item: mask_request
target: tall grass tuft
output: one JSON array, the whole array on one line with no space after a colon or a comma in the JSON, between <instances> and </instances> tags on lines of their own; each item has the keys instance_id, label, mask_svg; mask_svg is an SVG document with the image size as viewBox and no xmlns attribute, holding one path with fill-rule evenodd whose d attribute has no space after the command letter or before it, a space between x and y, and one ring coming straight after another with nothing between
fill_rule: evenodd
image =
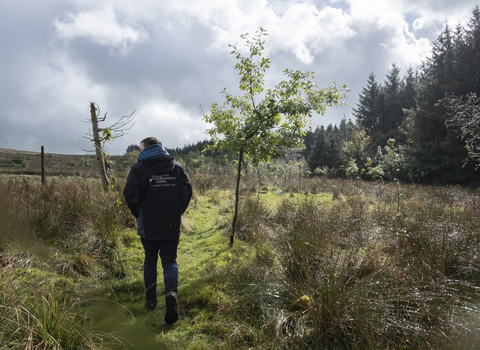
<instances>
[{"instance_id":1,"label":"tall grass tuft","mask_svg":"<svg viewBox=\"0 0 480 350\"><path fill-rule=\"evenodd\" d=\"M61 254L57 254L57 260L54 264L58 272L80 274L94 274L105 275L104 271L91 268L94 263L103 265L107 268L107 272L119 277L124 274L121 259L118 255L120 241L118 232L126 226L133 226L133 221L126 205L113 193L106 193L100 189L98 184L88 181L49 181L43 186L38 182L32 182L24 180L9 180L7 184L2 186L2 191L5 195L5 201L8 205L3 213L5 219L2 229L4 240L14 241L17 236L6 233L15 229L31 241L40 240L51 246L57 247Z\"/></svg>"},{"instance_id":2,"label":"tall grass tuft","mask_svg":"<svg viewBox=\"0 0 480 350\"><path fill-rule=\"evenodd\" d=\"M104 349L110 345L122 343L115 335L105 333L95 329L93 321L85 312L81 312L77 304L54 289L48 292L31 289L29 293L23 289L19 289L13 269L2 268L2 282L0 286L0 318L2 326L0 330L0 340L2 348L15 349L81 349L85 348L92 349Z\"/></svg>"},{"instance_id":3,"label":"tall grass tuft","mask_svg":"<svg viewBox=\"0 0 480 350\"><path fill-rule=\"evenodd\" d=\"M237 229L237 236L241 239L250 241L254 241L262 238L262 234L266 231L264 225L266 225L268 215L270 214L268 208L260 200L259 196L251 195L243 199L240 205L240 209L236 223Z\"/></svg>"}]
</instances>

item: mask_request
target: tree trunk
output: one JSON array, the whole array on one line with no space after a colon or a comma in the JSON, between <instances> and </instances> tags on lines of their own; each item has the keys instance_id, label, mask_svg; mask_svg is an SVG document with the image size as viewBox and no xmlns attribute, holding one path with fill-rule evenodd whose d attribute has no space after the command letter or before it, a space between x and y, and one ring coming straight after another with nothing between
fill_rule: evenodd
<instances>
[{"instance_id":1,"label":"tree trunk","mask_svg":"<svg viewBox=\"0 0 480 350\"><path fill-rule=\"evenodd\" d=\"M234 243L235 239L236 226L236 222L238 213L239 193L239 189L241 174L241 168L243 157L243 153L244 153L243 149L241 149L239 154L239 158L237 172L237 179L235 195L235 209L234 216L232 224L232 232L230 238L230 247L232 247Z\"/></svg>"},{"instance_id":2,"label":"tree trunk","mask_svg":"<svg viewBox=\"0 0 480 350\"><path fill-rule=\"evenodd\" d=\"M261 178L261 174L259 169L257 165L257 172L259 183L258 194L259 196L262 187Z\"/></svg>"},{"instance_id":3,"label":"tree trunk","mask_svg":"<svg viewBox=\"0 0 480 350\"><path fill-rule=\"evenodd\" d=\"M103 191L108 192L109 190L109 183L105 166L99 133L98 121L96 111L95 104L92 102L90 106L91 118L93 132L94 144L96 153L96 157L100 178L102 182Z\"/></svg>"}]
</instances>

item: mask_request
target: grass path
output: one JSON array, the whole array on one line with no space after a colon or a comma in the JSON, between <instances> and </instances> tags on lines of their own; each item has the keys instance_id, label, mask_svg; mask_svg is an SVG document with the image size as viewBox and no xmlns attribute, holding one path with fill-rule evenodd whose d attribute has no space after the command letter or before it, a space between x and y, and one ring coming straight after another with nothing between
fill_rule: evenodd
<instances>
[{"instance_id":1,"label":"grass path","mask_svg":"<svg viewBox=\"0 0 480 350\"><path fill-rule=\"evenodd\" d=\"M112 283L108 288L112 291L109 299L116 300L108 306L95 307L95 318L103 322L107 331L114 333L123 339L127 349L212 349L221 348L218 338L219 329L221 330L223 322L218 312L219 304L224 297L218 285L211 281L211 270L225 266L230 255L229 240L222 233L222 226L225 220L224 215L218 211L227 211L225 203L219 201L217 192L214 199L206 195L195 198L185 217L178 253L179 277L178 297L180 318L174 325L167 325L163 319L165 312L165 302L163 298L163 285L161 277L161 267L159 263L159 285L157 289L159 296L159 302L154 312L147 312L144 307L143 279L140 272L143 266L143 252L138 237L132 238L136 233L132 231L126 234L132 239L132 243L125 255L127 274L125 280Z\"/></svg>"}]
</instances>

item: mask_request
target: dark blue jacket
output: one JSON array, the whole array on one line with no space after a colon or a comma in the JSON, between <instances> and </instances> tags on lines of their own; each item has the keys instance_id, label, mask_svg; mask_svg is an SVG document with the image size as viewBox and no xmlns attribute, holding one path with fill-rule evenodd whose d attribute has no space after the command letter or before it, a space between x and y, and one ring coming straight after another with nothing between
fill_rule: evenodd
<instances>
[{"instance_id":1,"label":"dark blue jacket","mask_svg":"<svg viewBox=\"0 0 480 350\"><path fill-rule=\"evenodd\" d=\"M178 238L180 234L181 217L188 205L192 196L192 188L190 180L182 165L169 155L157 158L142 160L133 165L128 176L124 191L125 200L131 212L138 219L138 233L142 238L150 240L164 240Z\"/></svg>"}]
</instances>

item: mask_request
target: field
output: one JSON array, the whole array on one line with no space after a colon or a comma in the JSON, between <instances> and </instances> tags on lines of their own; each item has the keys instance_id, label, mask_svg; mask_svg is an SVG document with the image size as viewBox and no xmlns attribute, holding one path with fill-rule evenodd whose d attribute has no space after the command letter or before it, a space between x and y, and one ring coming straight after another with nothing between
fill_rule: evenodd
<instances>
[{"instance_id":1,"label":"field","mask_svg":"<svg viewBox=\"0 0 480 350\"><path fill-rule=\"evenodd\" d=\"M245 175L242 179L240 216L237 223L238 239L231 249L228 240L233 212L234 176L193 173L194 198L184 217L178 262L180 270L179 302L180 320L172 327L163 323L164 301L160 300L155 312L144 310L143 261L141 245L135 231L135 222L121 199L122 179L112 193L104 193L98 180L86 177L50 178L43 187L36 178L4 176L0 186L3 200L0 204L0 349L401 349L475 349L480 342L479 290L480 284L480 200L476 189L468 188L337 180L316 177L309 179L279 179L260 186L256 176Z\"/></svg>"},{"instance_id":2,"label":"field","mask_svg":"<svg viewBox=\"0 0 480 350\"><path fill-rule=\"evenodd\" d=\"M71 155L48 153L44 153L45 171L46 176L73 176L96 177L98 172L97 163L94 153L87 153L84 155ZM41 153L37 152L19 151L10 149L0 148L0 174L41 175ZM121 156L111 156L112 169L116 172L122 174L129 169L129 166L133 163L132 159L139 153L132 153L132 154Z\"/></svg>"}]
</instances>

